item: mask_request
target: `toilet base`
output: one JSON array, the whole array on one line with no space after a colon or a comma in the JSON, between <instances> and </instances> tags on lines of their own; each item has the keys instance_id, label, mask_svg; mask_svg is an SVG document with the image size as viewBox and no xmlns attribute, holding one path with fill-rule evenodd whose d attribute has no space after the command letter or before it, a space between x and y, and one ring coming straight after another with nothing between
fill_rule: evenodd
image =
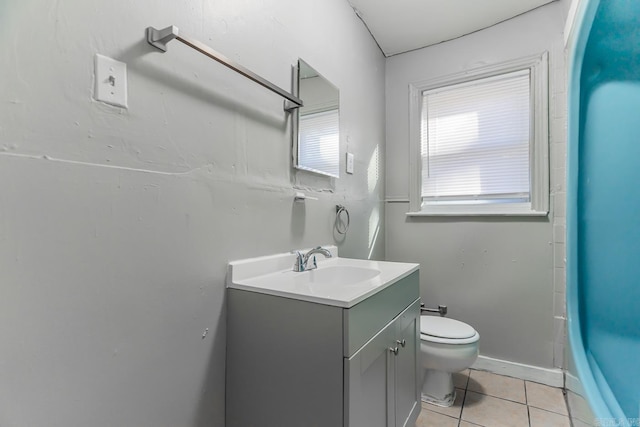
<instances>
[{"instance_id":1,"label":"toilet base","mask_svg":"<svg viewBox=\"0 0 640 427\"><path fill-rule=\"evenodd\" d=\"M456 396L456 392L454 387L451 373L429 369L425 369L423 385L421 396L421 401L443 407L449 407L453 405Z\"/></svg>"}]
</instances>

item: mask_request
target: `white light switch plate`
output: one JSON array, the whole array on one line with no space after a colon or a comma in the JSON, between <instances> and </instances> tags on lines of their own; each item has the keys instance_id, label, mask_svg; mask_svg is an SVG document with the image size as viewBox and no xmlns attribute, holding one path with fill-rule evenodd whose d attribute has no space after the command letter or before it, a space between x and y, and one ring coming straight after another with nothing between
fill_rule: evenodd
<instances>
[{"instance_id":1,"label":"white light switch plate","mask_svg":"<svg viewBox=\"0 0 640 427\"><path fill-rule=\"evenodd\" d=\"M354 172L354 154L352 153L346 153L346 172L350 174L353 174Z\"/></svg>"},{"instance_id":2,"label":"white light switch plate","mask_svg":"<svg viewBox=\"0 0 640 427\"><path fill-rule=\"evenodd\" d=\"M95 60L95 84L94 99L113 105L127 108L127 76L126 63L121 62L96 53Z\"/></svg>"}]
</instances>

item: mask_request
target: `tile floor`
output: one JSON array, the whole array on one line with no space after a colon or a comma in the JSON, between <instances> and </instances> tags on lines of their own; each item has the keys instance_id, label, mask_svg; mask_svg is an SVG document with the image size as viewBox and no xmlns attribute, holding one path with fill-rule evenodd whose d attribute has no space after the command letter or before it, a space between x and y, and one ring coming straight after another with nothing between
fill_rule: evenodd
<instances>
[{"instance_id":1,"label":"tile floor","mask_svg":"<svg viewBox=\"0 0 640 427\"><path fill-rule=\"evenodd\" d=\"M454 376L454 384L457 390L456 400L452 407L444 408L422 402L421 414L416 423L417 427L571 427L562 389L478 370L467 370Z\"/></svg>"}]
</instances>

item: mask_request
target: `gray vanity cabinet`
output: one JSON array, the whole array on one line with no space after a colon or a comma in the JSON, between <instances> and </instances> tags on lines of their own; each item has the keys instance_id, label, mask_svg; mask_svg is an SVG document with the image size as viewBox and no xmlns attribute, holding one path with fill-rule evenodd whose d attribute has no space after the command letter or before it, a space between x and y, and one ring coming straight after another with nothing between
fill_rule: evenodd
<instances>
[{"instance_id":1,"label":"gray vanity cabinet","mask_svg":"<svg viewBox=\"0 0 640 427\"><path fill-rule=\"evenodd\" d=\"M419 301L416 301L378 333L352 356L345 360L346 400L345 408L346 412L345 426L353 427L413 427L420 407L417 395L419 363L416 342L418 331Z\"/></svg>"},{"instance_id":2,"label":"gray vanity cabinet","mask_svg":"<svg viewBox=\"0 0 640 427\"><path fill-rule=\"evenodd\" d=\"M420 410L418 375L419 369L419 284L417 271L351 307L346 308L236 289L228 289L226 423L227 427L413 427Z\"/></svg>"},{"instance_id":3,"label":"gray vanity cabinet","mask_svg":"<svg viewBox=\"0 0 640 427\"><path fill-rule=\"evenodd\" d=\"M406 339L405 346L400 345L398 354L394 357L395 403L395 427L413 427L421 409L420 392L422 385L422 372L420 356L419 338L420 330L420 301L416 300L401 316L397 323L400 332L396 336Z\"/></svg>"},{"instance_id":4,"label":"gray vanity cabinet","mask_svg":"<svg viewBox=\"0 0 640 427\"><path fill-rule=\"evenodd\" d=\"M346 401L345 409L347 410L345 425L352 427L360 426L365 427L387 427L392 419L391 405L393 396L391 388L393 354L389 351L389 345L394 342L394 325L390 324L386 327L354 355L350 359L345 359Z\"/></svg>"}]
</instances>

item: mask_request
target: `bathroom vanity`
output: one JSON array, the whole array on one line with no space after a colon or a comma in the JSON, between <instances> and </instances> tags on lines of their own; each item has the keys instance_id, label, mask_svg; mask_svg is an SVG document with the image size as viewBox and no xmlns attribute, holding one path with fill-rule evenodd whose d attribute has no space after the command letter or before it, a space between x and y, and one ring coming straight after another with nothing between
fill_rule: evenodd
<instances>
[{"instance_id":1,"label":"bathroom vanity","mask_svg":"<svg viewBox=\"0 0 640 427\"><path fill-rule=\"evenodd\" d=\"M396 427L413 426L420 411L419 386L419 285L417 264L383 262L338 258L335 247L330 247L335 256L329 259L318 259L318 269L310 271L291 272L295 257L291 253L229 263L228 283L226 426L231 427L298 427L302 426L335 427Z\"/></svg>"}]
</instances>

